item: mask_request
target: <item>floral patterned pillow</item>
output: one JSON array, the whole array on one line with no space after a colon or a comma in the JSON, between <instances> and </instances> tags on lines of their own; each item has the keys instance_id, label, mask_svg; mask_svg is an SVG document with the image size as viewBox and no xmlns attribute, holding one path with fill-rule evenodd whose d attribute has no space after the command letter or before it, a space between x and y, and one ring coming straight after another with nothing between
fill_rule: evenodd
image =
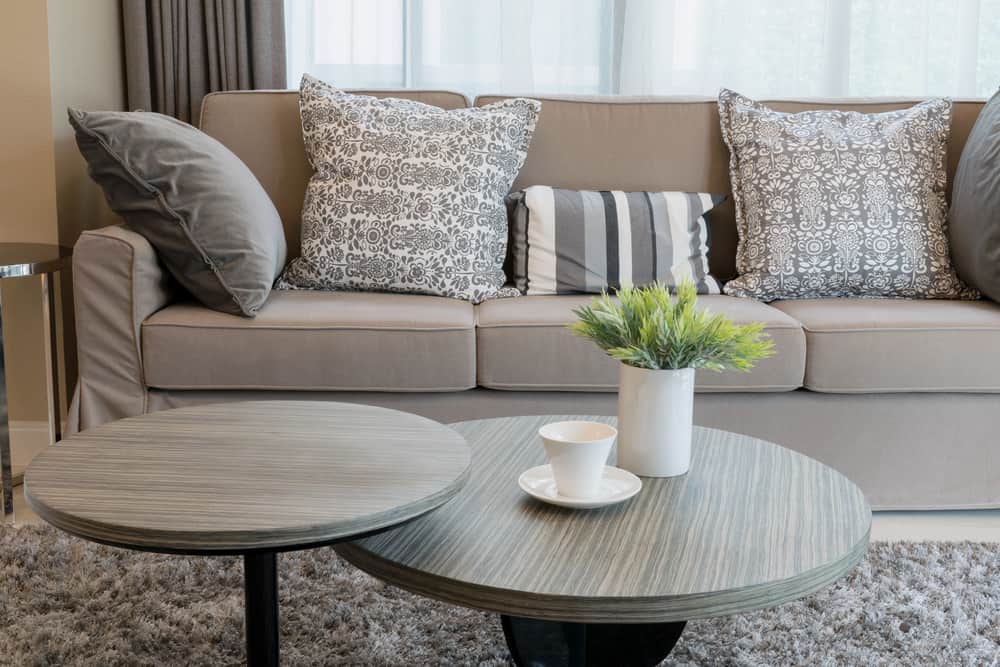
<instances>
[{"instance_id":1,"label":"floral patterned pillow","mask_svg":"<svg viewBox=\"0 0 1000 667\"><path fill-rule=\"evenodd\" d=\"M308 185L303 206L301 256L290 263L276 285L280 289L362 290L419 293L466 299L475 303L498 295L505 282L503 263L506 255L507 223L504 199L524 161L540 108L540 101L516 98L481 107L446 110L413 101L348 94L306 74L300 86L300 112L307 156L315 172Z\"/></svg>"},{"instance_id":2,"label":"floral patterned pillow","mask_svg":"<svg viewBox=\"0 0 1000 667\"><path fill-rule=\"evenodd\" d=\"M829 297L977 298L978 294L961 282L951 264L946 230L945 161L951 118L951 102L944 99L928 100L908 109L872 114L830 110L782 113L726 89L718 97L723 138L730 150L730 174L734 194L739 241L736 261L739 276L725 285L725 294L766 300Z\"/></svg>"}]
</instances>

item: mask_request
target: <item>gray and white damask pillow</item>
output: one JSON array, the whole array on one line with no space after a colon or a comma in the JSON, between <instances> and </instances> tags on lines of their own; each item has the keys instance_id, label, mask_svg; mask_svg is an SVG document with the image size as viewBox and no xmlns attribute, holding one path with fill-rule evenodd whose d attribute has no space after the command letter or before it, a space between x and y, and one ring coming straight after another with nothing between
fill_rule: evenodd
<instances>
[{"instance_id":1,"label":"gray and white damask pillow","mask_svg":"<svg viewBox=\"0 0 1000 667\"><path fill-rule=\"evenodd\" d=\"M540 108L538 100L512 99L481 107L446 110L413 101L348 94L306 74L301 82L300 109L306 153L315 172L308 185L302 213L302 255L292 261L278 282L277 288L389 291L429 294L465 299L476 303L498 294L506 281L503 269L507 240L505 198L524 160Z\"/></svg>"},{"instance_id":2,"label":"gray and white damask pillow","mask_svg":"<svg viewBox=\"0 0 1000 667\"><path fill-rule=\"evenodd\" d=\"M830 297L976 298L978 294L960 281L951 263L946 232L945 161L951 118L951 101L936 98L902 110L870 114L830 110L782 113L726 89L718 97L723 138L730 150L730 168L739 237L736 262L739 276L725 285L726 294L764 300Z\"/></svg>"}]
</instances>

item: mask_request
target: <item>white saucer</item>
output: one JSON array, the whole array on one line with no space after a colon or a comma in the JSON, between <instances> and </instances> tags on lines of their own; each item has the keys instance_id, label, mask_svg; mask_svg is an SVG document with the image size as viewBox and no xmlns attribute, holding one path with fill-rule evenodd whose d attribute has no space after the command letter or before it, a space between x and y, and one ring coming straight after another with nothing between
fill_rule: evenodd
<instances>
[{"instance_id":1,"label":"white saucer","mask_svg":"<svg viewBox=\"0 0 1000 667\"><path fill-rule=\"evenodd\" d=\"M539 500L559 506L582 509L597 508L620 503L636 495L642 488L642 481L633 474L617 467L605 466L604 474L601 481L599 494L591 498L574 498L559 495L550 465L546 464L532 468L521 474L518 481L519 485L526 493Z\"/></svg>"}]
</instances>

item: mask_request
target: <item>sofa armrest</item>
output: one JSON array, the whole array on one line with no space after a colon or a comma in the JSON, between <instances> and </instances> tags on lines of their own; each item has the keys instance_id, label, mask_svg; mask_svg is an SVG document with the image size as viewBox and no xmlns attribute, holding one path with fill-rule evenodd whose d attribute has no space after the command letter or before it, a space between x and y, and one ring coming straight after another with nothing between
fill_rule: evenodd
<instances>
[{"instance_id":1,"label":"sofa armrest","mask_svg":"<svg viewBox=\"0 0 1000 667\"><path fill-rule=\"evenodd\" d=\"M112 420L142 414L146 411L147 395L142 363L140 333L142 321L175 299L176 289L171 278L160 264L154 249L144 237L123 226L113 226L82 233L75 246L73 261L73 285L79 371L79 381L70 412L69 432L91 428Z\"/></svg>"}]
</instances>

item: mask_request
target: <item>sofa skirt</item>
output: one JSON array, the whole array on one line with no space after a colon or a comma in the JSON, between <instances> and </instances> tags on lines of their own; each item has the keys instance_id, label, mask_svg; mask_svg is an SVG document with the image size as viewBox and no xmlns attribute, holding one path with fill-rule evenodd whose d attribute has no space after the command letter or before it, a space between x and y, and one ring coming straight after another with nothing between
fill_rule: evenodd
<instances>
[{"instance_id":1,"label":"sofa skirt","mask_svg":"<svg viewBox=\"0 0 1000 667\"><path fill-rule=\"evenodd\" d=\"M1000 507L1000 394L823 394L800 390L781 393L708 393L695 396L695 422L701 425L748 434L789 447L835 468L861 486L874 510L983 509ZM461 392L419 393L227 391L149 391L145 399L146 412L217 402L248 400L325 400L372 404L412 412L446 423L466 420L519 415L615 415L617 410L616 393L518 392L476 389ZM76 431L87 408L85 394L75 396L69 423Z\"/></svg>"}]
</instances>

